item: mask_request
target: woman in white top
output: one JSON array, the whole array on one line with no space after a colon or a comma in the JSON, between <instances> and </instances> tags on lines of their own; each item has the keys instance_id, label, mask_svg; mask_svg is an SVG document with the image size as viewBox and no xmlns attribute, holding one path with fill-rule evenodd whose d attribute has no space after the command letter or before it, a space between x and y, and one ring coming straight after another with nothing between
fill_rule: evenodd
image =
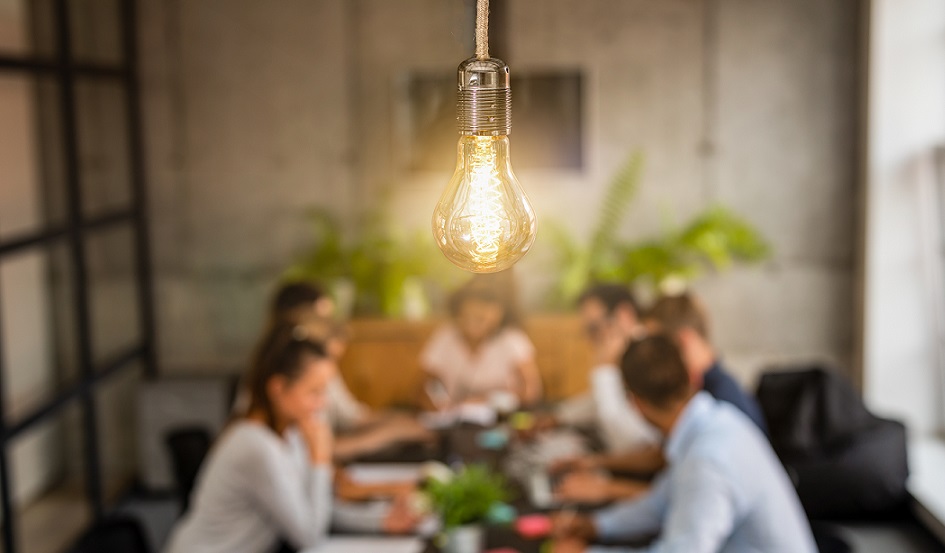
<instances>
[{"instance_id":1,"label":"woman in white top","mask_svg":"<svg viewBox=\"0 0 945 553\"><path fill-rule=\"evenodd\" d=\"M322 542L328 529L332 507L332 436L330 428L317 414L324 409L326 386L334 375L335 367L321 346L307 339L298 326L284 324L274 326L266 333L255 355L249 378L250 404L247 413L230 424L213 447L199 475L189 511L175 528L166 551L172 553L269 553L283 540L300 549L316 546ZM300 437L304 456L292 443L290 435Z\"/></svg>"},{"instance_id":2,"label":"woman in white top","mask_svg":"<svg viewBox=\"0 0 945 553\"><path fill-rule=\"evenodd\" d=\"M533 404L541 397L541 380L535 361L535 351L532 342L520 328L511 276L508 272L487 275L478 275L457 291L450 300L451 322L437 330L427 343L422 353L421 362L432 383L442 388L452 404L488 399L494 392L511 392L517 396L521 404ZM429 398L435 405L437 398Z\"/></svg>"}]
</instances>

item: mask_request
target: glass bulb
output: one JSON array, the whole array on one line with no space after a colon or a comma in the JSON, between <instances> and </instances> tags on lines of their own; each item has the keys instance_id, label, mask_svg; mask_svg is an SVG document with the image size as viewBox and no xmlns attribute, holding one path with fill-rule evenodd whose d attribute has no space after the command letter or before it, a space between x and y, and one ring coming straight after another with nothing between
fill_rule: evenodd
<instances>
[{"instance_id":1,"label":"glass bulb","mask_svg":"<svg viewBox=\"0 0 945 553\"><path fill-rule=\"evenodd\" d=\"M464 270L479 273L497 272L508 268L525 255L534 242L536 234L536 216L511 167L508 136L488 136L462 135L457 145L457 167L433 214L433 233L438 246L449 260Z\"/></svg>"}]
</instances>

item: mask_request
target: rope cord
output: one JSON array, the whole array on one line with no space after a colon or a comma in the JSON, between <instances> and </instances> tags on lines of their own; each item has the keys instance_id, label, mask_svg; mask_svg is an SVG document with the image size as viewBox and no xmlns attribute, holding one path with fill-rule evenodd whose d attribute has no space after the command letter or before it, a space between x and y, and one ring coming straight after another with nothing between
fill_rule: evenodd
<instances>
[{"instance_id":1,"label":"rope cord","mask_svg":"<svg viewBox=\"0 0 945 553\"><path fill-rule=\"evenodd\" d=\"M476 39L476 55L478 59L483 60L489 58L488 45L488 28L489 6L489 0L477 0Z\"/></svg>"}]
</instances>

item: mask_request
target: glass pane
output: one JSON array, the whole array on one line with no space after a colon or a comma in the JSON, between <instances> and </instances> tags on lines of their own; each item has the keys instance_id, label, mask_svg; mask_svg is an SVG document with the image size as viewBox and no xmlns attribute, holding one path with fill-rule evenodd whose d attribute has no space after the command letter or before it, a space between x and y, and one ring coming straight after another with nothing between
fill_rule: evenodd
<instances>
[{"instance_id":1,"label":"glass pane","mask_svg":"<svg viewBox=\"0 0 945 553\"><path fill-rule=\"evenodd\" d=\"M132 229L128 224L95 232L86 238L91 316L91 329L93 358L97 367L140 343L140 327L137 282L135 272L135 252Z\"/></svg>"},{"instance_id":2,"label":"glass pane","mask_svg":"<svg viewBox=\"0 0 945 553\"><path fill-rule=\"evenodd\" d=\"M96 411L103 493L106 503L110 505L118 501L132 483L137 471L135 406L137 401L137 394L143 372L139 363L134 364L111 376L99 385L95 392Z\"/></svg>"},{"instance_id":3,"label":"glass pane","mask_svg":"<svg viewBox=\"0 0 945 553\"><path fill-rule=\"evenodd\" d=\"M58 87L53 79L0 74L0 173L3 182L0 188L0 241L27 234L39 232L49 225L61 224L64 220L63 184L60 150L61 134L59 130L60 120L57 99Z\"/></svg>"},{"instance_id":4,"label":"glass pane","mask_svg":"<svg viewBox=\"0 0 945 553\"><path fill-rule=\"evenodd\" d=\"M131 195L129 154L126 117L126 108L124 91L120 84L108 81L81 80L76 83L76 100L80 179L83 199L83 210L86 217L115 209L129 207Z\"/></svg>"},{"instance_id":5,"label":"glass pane","mask_svg":"<svg viewBox=\"0 0 945 553\"><path fill-rule=\"evenodd\" d=\"M54 54L55 48L53 41L53 21L52 2L48 0L0 0L0 56L49 58Z\"/></svg>"},{"instance_id":6,"label":"glass pane","mask_svg":"<svg viewBox=\"0 0 945 553\"><path fill-rule=\"evenodd\" d=\"M77 61L116 64L122 62L121 25L119 0L72 0L68 3L73 54Z\"/></svg>"},{"instance_id":7,"label":"glass pane","mask_svg":"<svg viewBox=\"0 0 945 553\"><path fill-rule=\"evenodd\" d=\"M18 550L33 553L59 553L67 548L91 520L91 510L86 497L83 432L78 404L72 403L16 438L11 444L11 473L14 501L18 514L17 520Z\"/></svg>"},{"instance_id":8,"label":"glass pane","mask_svg":"<svg viewBox=\"0 0 945 553\"><path fill-rule=\"evenodd\" d=\"M0 259L0 308L4 379L5 406L7 415L15 421L33 412L65 388L76 382L78 374L75 328L72 264L64 243L57 243L47 248L31 249Z\"/></svg>"}]
</instances>

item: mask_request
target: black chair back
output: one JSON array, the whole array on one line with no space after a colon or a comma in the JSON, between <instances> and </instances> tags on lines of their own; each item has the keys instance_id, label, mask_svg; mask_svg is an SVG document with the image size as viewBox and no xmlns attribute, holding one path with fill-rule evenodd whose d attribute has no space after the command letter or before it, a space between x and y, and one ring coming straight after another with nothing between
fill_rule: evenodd
<instances>
[{"instance_id":1,"label":"black chair back","mask_svg":"<svg viewBox=\"0 0 945 553\"><path fill-rule=\"evenodd\" d=\"M107 519L96 524L85 533L69 553L151 553L147 539L141 526L137 520L133 518L121 516Z\"/></svg>"},{"instance_id":2,"label":"black chair back","mask_svg":"<svg viewBox=\"0 0 945 553\"><path fill-rule=\"evenodd\" d=\"M170 451L173 471L178 493L180 494L181 512L185 512L189 507L190 497L200 468L210 448L211 442L211 434L207 429L200 427L187 427L171 430L166 437L166 443Z\"/></svg>"}]
</instances>

